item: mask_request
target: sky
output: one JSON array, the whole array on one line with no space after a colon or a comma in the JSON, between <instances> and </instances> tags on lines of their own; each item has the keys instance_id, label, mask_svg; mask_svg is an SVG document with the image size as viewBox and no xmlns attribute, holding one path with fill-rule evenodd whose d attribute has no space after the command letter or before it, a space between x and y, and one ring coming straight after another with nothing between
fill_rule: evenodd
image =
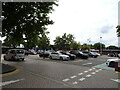
<instances>
[{"instance_id":1,"label":"sky","mask_svg":"<svg viewBox=\"0 0 120 90\"><path fill-rule=\"evenodd\" d=\"M49 25L48 27L48 31L51 33L47 36L50 38L50 43L53 44L54 44L53 40L55 40L56 36L61 36L65 33L74 35L76 41L81 43L82 44L86 43L88 44L92 44L100 42L106 45L106 46L113 45L118 46L118 40L116 32L116 27L118 24L118 3L120 0L73 0L59 0L58 3L59 6L54 6L54 10L55 9L52 14L49 15L51 20L53 20L55 23L53 25ZM89 38L90 42L88 40ZM102 37L101 39L99 38Z\"/></svg>"}]
</instances>

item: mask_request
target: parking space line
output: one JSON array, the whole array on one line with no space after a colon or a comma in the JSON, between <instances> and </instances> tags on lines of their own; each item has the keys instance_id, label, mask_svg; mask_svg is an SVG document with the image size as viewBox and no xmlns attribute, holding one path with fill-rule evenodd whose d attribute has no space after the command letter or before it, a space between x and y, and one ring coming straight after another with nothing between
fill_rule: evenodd
<instances>
[{"instance_id":1,"label":"parking space line","mask_svg":"<svg viewBox=\"0 0 120 90\"><path fill-rule=\"evenodd\" d=\"M69 79L63 79L65 80L61 80L65 82L69 81Z\"/></svg>"},{"instance_id":2,"label":"parking space line","mask_svg":"<svg viewBox=\"0 0 120 90\"><path fill-rule=\"evenodd\" d=\"M92 71L92 69L87 70L90 71Z\"/></svg>"},{"instance_id":3,"label":"parking space line","mask_svg":"<svg viewBox=\"0 0 120 90\"><path fill-rule=\"evenodd\" d=\"M83 75L83 73L79 73L78 75Z\"/></svg>"},{"instance_id":4,"label":"parking space line","mask_svg":"<svg viewBox=\"0 0 120 90\"><path fill-rule=\"evenodd\" d=\"M73 82L74 85L79 83L75 81L76 82Z\"/></svg>"},{"instance_id":5,"label":"parking space line","mask_svg":"<svg viewBox=\"0 0 120 90\"><path fill-rule=\"evenodd\" d=\"M86 76L86 77L90 77L93 76L89 74L87 75Z\"/></svg>"},{"instance_id":6,"label":"parking space line","mask_svg":"<svg viewBox=\"0 0 120 90\"><path fill-rule=\"evenodd\" d=\"M89 71L84 71L84 73L87 73Z\"/></svg>"},{"instance_id":7,"label":"parking space line","mask_svg":"<svg viewBox=\"0 0 120 90\"><path fill-rule=\"evenodd\" d=\"M82 81L86 79L87 78L80 78L79 81Z\"/></svg>"},{"instance_id":8,"label":"parking space line","mask_svg":"<svg viewBox=\"0 0 120 90\"><path fill-rule=\"evenodd\" d=\"M72 79L78 76L71 76L70 78Z\"/></svg>"},{"instance_id":9,"label":"parking space line","mask_svg":"<svg viewBox=\"0 0 120 90\"><path fill-rule=\"evenodd\" d=\"M90 73L93 74L95 74L95 72Z\"/></svg>"}]
</instances>

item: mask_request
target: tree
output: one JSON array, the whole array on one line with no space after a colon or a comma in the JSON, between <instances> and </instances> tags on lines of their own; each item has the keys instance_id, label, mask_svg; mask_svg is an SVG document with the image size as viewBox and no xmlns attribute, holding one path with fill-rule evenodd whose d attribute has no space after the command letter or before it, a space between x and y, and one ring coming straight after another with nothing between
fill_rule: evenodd
<instances>
[{"instance_id":1,"label":"tree","mask_svg":"<svg viewBox=\"0 0 120 90\"><path fill-rule=\"evenodd\" d=\"M100 48L105 49L105 44L100 43L96 43L92 46L96 49L99 49L100 51Z\"/></svg>"},{"instance_id":2,"label":"tree","mask_svg":"<svg viewBox=\"0 0 120 90\"><path fill-rule=\"evenodd\" d=\"M73 41L70 45L70 49L77 50L79 50L81 46L80 43L80 42Z\"/></svg>"},{"instance_id":3,"label":"tree","mask_svg":"<svg viewBox=\"0 0 120 90\"><path fill-rule=\"evenodd\" d=\"M119 38L120 34L120 25L119 25L115 28L117 28L117 35Z\"/></svg>"},{"instance_id":4,"label":"tree","mask_svg":"<svg viewBox=\"0 0 120 90\"><path fill-rule=\"evenodd\" d=\"M71 44L74 40L74 36L72 34L68 34L68 36L65 32L62 37L59 36L58 35L54 41L54 44L57 49L61 49L65 50L70 49L70 46Z\"/></svg>"},{"instance_id":5,"label":"tree","mask_svg":"<svg viewBox=\"0 0 120 90\"><path fill-rule=\"evenodd\" d=\"M118 47L111 45L106 48L107 49L118 49Z\"/></svg>"},{"instance_id":6,"label":"tree","mask_svg":"<svg viewBox=\"0 0 120 90\"><path fill-rule=\"evenodd\" d=\"M54 23L49 17L48 15L50 12L51 14L54 9L53 10L53 5L57 5L55 1L53 2L6 2L2 3L2 14L4 17L2 24L3 25L2 30L2 37L6 36L5 43L7 44L8 42L10 46L15 46L15 47L20 44L25 44L25 46L36 46L36 43L37 45L39 39L39 35L41 35L47 30L46 26ZM24 38L23 36L24 34Z\"/></svg>"},{"instance_id":7,"label":"tree","mask_svg":"<svg viewBox=\"0 0 120 90\"><path fill-rule=\"evenodd\" d=\"M89 48L89 44L88 46L85 42L82 46L81 44L81 49L84 50L88 50Z\"/></svg>"}]
</instances>

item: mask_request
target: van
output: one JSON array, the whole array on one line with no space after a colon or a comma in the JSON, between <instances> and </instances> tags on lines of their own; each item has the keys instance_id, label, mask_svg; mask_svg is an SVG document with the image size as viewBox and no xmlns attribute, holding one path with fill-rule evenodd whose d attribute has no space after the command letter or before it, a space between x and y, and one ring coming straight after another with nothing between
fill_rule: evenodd
<instances>
[{"instance_id":1,"label":"van","mask_svg":"<svg viewBox=\"0 0 120 90\"><path fill-rule=\"evenodd\" d=\"M4 56L4 60L20 60L24 61L25 55L25 50L21 49L11 49L9 50L8 50Z\"/></svg>"}]
</instances>

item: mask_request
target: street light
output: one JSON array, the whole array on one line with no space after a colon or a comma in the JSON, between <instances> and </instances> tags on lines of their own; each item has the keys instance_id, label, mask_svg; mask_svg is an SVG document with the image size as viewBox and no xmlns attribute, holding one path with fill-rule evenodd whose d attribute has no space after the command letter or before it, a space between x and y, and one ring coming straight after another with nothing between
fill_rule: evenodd
<instances>
[{"instance_id":1,"label":"street light","mask_svg":"<svg viewBox=\"0 0 120 90\"><path fill-rule=\"evenodd\" d=\"M102 42L101 44L102 37L100 37L100 52L102 56Z\"/></svg>"},{"instance_id":2,"label":"street light","mask_svg":"<svg viewBox=\"0 0 120 90\"><path fill-rule=\"evenodd\" d=\"M91 38L87 39L89 46L89 51L90 49L90 45L91 39L89 39Z\"/></svg>"}]
</instances>

